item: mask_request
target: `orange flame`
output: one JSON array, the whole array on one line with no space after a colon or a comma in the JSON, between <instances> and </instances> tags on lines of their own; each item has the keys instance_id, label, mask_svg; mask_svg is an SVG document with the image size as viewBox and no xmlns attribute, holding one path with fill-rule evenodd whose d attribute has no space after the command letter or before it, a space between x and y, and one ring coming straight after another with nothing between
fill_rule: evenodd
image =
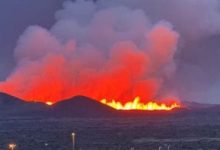
<instances>
[{"instance_id":1,"label":"orange flame","mask_svg":"<svg viewBox=\"0 0 220 150\"><path fill-rule=\"evenodd\" d=\"M53 102L49 101L48 101L45 103L49 106L52 106L53 104Z\"/></svg>"},{"instance_id":2,"label":"orange flame","mask_svg":"<svg viewBox=\"0 0 220 150\"><path fill-rule=\"evenodd\" d=\"M171 110L175 108L179 108L181 107L180 104L179 104L175 102L170 105L164 104L166 103L161 103L159 104L155 102L142 103L140 101L140 97L136 97L133 101L128 102L123 105L121 102L117 102L114 100L113 100L110 102L109 102L105 99L101 100L101 104L102 103L111 107L118 110L146 110L150 111L159 110L164 110L168 111Z\"/></svg>"}]
</instances>

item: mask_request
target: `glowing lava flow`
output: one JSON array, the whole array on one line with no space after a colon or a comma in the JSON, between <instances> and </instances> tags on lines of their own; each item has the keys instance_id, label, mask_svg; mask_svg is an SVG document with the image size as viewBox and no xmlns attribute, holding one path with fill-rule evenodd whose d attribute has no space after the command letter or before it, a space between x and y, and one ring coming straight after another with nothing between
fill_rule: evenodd
<instances>
[{"instance_id":1,"label":"glowing lava flow","mask_svg":"<svg viewBox=\"0 0 220 150\"><path fill-rule=\"evenodd\" d=\"M155 102L142 103L141 104L140 99L141 98L137 97L132 101L128 102L123 105L122 103L118 102L117 102L114 100L113 100L110 102L109 102L105 99L101 100L101 104L102 103L111 107L118 110L146 110L151 111L160 110L164 110L168 111L174 109L174 108L178 108L182 107L180 105L176 103L172 103L171 105L167 105L164 103L159 104Z\"/></svg>"},{"instance_id":2,"label":"glowing lava flow","mask_svg":"<svg viewBox=\"0 0 220 150\"><path fill-rule=\"evenodd\" d=\"M48 101L45 103L50 106L54 105L53 104L52 102Z\"/></svg>"}]
</instances>

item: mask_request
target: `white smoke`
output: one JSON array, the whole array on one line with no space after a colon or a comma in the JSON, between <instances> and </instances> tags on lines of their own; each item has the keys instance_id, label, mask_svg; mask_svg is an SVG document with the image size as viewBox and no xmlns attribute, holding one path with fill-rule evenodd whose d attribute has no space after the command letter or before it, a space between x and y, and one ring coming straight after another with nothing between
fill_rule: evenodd
<instances>
[{"instance_id":1,"label":"white smoke","mask_svg":"<svg viewBox=\"0 0 220 150\"><path fill-rule=\"evenodd\" d=\"M179 96L183 98L187 98L191 97L196 99L201 98L201 90L197 91L198 87L206 86L206 83L202 84L207 78L207 67L200 63L201 56L205 53L200 51L200 41L220 33L220 20L219 1L215 0L188 0L182 1L172 0L168 1L142 0L114 0L108 1L104 0L92 1L79 0L64 2L62 10L57 11L55 15L56 21L49 30L39 26L30 26L21 36L15 49L16 66L8 78L0 83L0 89L18 96L28 99L32 97L40 100L51 99L59 100L64 97L68 97L80 94L97 98L103 98L104 95L111 98L131 97L138 93L144 97L151 99L169 96ZM38 92L38 87L41 91L45 91L52 86L56 86L49 92L45 92L43 96L32 94ZM98 92L94 89L94 85L103 90ZM119 82L124 83L120 87L114 86ZM181 41L180 46L177 43L179 36ZM197 58L191 57L193 53ZM135 94L131 96L127 93Z\"/></svg>"}]
</instances>

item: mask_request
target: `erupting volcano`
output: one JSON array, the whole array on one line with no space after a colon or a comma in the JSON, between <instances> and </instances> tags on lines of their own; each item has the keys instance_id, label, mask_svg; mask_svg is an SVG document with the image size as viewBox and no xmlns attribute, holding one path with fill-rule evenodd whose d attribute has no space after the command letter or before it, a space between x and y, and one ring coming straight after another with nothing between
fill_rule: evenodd
<instances>
[{"instance_id":1,"label":"erupting volcano","mask_svg":"<svg viewBox=\"0 0 220 150\"><path fill-rule=\"evenodd\" d=\"M57 22L49 30L39 26L31 26L21 36L15 49L16 66L6 80L0 82L0 91L4 92L23 99L27 101L37 101L46 103L50 105L60 101L74 96L81 95L89 97L116 109L126 110L130 109L145 110L170 110L179 106L175 99L172 105L163 100L172 97L178 97L169 84L176 69L174 58L177 47L179 34L175 31L170 23L165 21L160 21L152 24L143 11L124 7L96 8L96 5L91 1L81 1L71 2L69 1L64 4L64 9L57 12L56 15ZM81 10L81 5L86 7L88 11ZM157 99L159 101L148 101ZM134 99L134 101L129 100Z\"/></svg>"},{"instance_id":2,"label":"erupting volcano","mask_svg":"<svg viewBox=\"0 0 220 150\"><path fill-rule=\"evenodd\" d=\"M136 97L133 101L129 101L124 104L123 104L119 101L111 100L113 101L107 101L106 99L102 99L101 102L101 103L111 107L117 110L143 110L152 111L161 110L168 111L172 110L176 108L180 108L181 106L179 102L171 102L170 104L162 103L161 103L150 101L146 103L140 102L140 97ZM52 106L54 103L48 101L45 103L49 106Z\"/></svg>"}]
</instances>

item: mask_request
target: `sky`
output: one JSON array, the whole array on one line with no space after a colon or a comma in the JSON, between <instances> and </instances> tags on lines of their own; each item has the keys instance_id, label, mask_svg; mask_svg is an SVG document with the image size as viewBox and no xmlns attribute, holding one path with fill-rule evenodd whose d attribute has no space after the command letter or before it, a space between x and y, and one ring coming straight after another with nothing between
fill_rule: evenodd
<instances>
[{"instance_id":1,"label":"sky","mask_svg":"<svg viewBox=\"0 0 220 150\"><path fill-rule=\"evenodd\" d=\"M76 45L83 45L76 48L77 50L82 49L80 54L77 57L83 65L87 57L83 53L89 53L86 47L88 43L95 49L111 49L108 51L101 52L105 53L114 51L114 43L119 48L122 40L128 40L133 42L138 49L146 49L152 67L143 64L147 71L142 74L146 75L136 81L145 82L146 78L155 84L149 88L156 89L150 92L157 96L171 94L183 100L207 103L220 103L220 71L219 67L220 63L220 4L219 0L190 0L180 1L172 0L168 1L158 0L113 0L109 1L105 0L99 0L95 3L91 2L87 3L82 0L76 3L63 0L0 0L0 81L14 81L13 75L19 74L21 64L24 72L27 72L24 58L39 57L36 61L41 61L47 58L45 55L41 56L41 47L37 49L38 53L29 53L29 49L34 51L32 46L28 47L28 38L36 33L41 32L51 45L58 42L57 47L69 46L70 45L61 44L73 40ZM153 45L162 42L158 36L153 34L161 27L166 35L172 42L166 42L164 46L168 45L166 57L160 58L164 55L151 54L147 48ZM107 36L100 33L101 28L113 29L107 25L110 24L108 15L113 13L112 17L119 16L118 20L127 17L125 21L133 26L127 26L122 22L118 21L113 25L115 30L126 33L123 35L114 34L109 32ZM106 68L110 68L111 73L115 73L110 66L116 64L118 58L113 57L116 61L100 60ZM90 60L94 63L90 69L96 69L102 73L93 76L103 77L103 66L96 68L94 60ZM144 45L142 31L146 32L147 41L146 48ZM91 58L100 56L107 59L109 55L98 53ZM58 40L55 42L49 38L52 34ZM77 62L67 63L66 66L75 65ZM117 52L116 55L126 55L128 52L122 54ZM128 28L134 32L123 31ZM63 52L62 57L69 60ZM54 56L55 52L48 52ZM86 61L86 68L90 62ZM162 62L154 60L167 60ZM30 62L29 65L33 66L33 62ZM130 17L125 15L130 13ZM109 40L109 38L114 39L114 41ZM138 73L135 77L140 77ZM137 87L135 83L132 87ZM156 46L151 49L157 49ZM20 84L24 85L24 81Z\"/></svg>"},{"instance_id":2,"label":"sky","mask_svg":"<svg viewBox=\"0 0 220 150\"><path fill-rule=\"evenodd\" d=\"M36 24L41 25L45 27L50 27L53 23L55 21L54 16L55 11L62 8L62 4L64 0L40 0L36 1L32 0L21 0L23 1L17 0L1 0L0 3L0 38L0 48L1 52L0 59L0 78L1 80L5 79L8 73L10 72L14 65L14 59L13 54L16 43L19 37L22 33L29 25Z\"/></svg>"}]
</instances>

